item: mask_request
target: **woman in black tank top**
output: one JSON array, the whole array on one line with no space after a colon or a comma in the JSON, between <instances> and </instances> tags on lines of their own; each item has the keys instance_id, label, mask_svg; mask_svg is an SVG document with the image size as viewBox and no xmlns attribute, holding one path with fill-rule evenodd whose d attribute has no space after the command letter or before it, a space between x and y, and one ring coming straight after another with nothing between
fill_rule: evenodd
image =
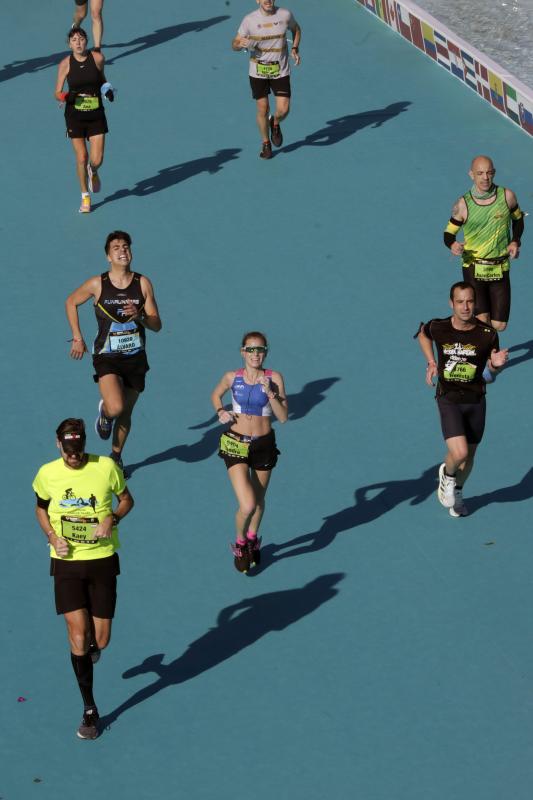
<instances>
[{"instance_id":1,"label":"woman in black tank top","mask_svg":"<svg viewBox=\"0 0 533 800\"><path fill-rule=\"evenodd\" d=\"M108 131L101 90L106 81L104 73L104 56L100 53L87 51L87 34L80 28L74 28L69 32L68 41L72 53L61 61L58 68L55 96L61 103L65 103L65 118L67 130L67 136L71 139L77 162L77 170L82 196L79 212L86 213L91 211L91 192L98 192L100 188L100 179L97 171L103 162L105 139L105 135ZM110 83L111 97L107 89L106 96L112 100L112 88ZM90 144L90 158L87 150L86 139ZM68 92L64 91L65 81L68 86Z\"/></svg>"}]
</instances>

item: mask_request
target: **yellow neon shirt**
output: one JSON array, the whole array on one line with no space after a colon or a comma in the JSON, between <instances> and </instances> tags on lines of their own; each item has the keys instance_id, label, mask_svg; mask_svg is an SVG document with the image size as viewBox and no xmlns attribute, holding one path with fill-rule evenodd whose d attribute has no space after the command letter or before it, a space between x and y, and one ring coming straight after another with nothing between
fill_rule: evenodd
<instances>
[{"instance_id":1,"label":"yellow neon shirt","mask_svg":"<svg viewBox=\"0 0 533 800\"><path fill-rule=\"evenodd\" d=\"M69 554L60 560L66 561L98 559L110 556L120 547L117 526L113 527L111 539L94 539L93 534L97 524L112 513L113 495L120 495L127 486L122 472L110 457L88 454L88 462L78 470L67 467L62 458L57 459L42 466L35 477L32 486L36 494L43 500L51 500L47 511L55 534L67 539L69 544ZM53 558L60 558L51 545L50 551Z\"/></svg>"}]
</instances>

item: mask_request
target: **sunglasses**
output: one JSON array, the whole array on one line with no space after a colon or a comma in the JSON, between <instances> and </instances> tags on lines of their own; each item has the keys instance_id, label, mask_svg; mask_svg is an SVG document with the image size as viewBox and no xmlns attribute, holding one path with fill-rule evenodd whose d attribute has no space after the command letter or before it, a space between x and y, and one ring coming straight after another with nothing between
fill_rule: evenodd
<instances>
[{"instance_id":1,"label":"sunglasses","mask_svg":"<svg viewBox=\"0 0 533 800\"><path fill-rule=\"evenodd\" d=\"M266 354L268 351L268 347L264 346L246 346L242 348L244 352L252 354L254 353L261 354Z\"/></svg>"}]
</instances>

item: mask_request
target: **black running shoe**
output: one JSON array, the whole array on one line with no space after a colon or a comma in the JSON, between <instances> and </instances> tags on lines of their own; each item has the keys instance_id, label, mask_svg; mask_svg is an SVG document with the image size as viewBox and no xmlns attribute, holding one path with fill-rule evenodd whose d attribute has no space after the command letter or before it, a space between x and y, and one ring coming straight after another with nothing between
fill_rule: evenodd
<instances>
[{"instance_id":1,"label":"black running shoe","mask_svg":"<svg viewBox=\"0 0 533 800\"><path fill-rule=\"evenodd\" d=\"M82 721L77 731L77 736L82 739L96 739L99 734L99 716L96 707L84 710Z\"/></svg>"},{"instance_id":2,"label":"black running shoe","mask_svg":"<svg viewBox=\"0 0 533 800\"><path fill-rule=\"evenodd\" d=\"M246 543L242 545L236 542L230 546L234 555L234 565L238 572L245 573L248 571L250 564L249 559L248 548Z\"/></svg>"},{"instance_id":3,"label":"black running shoe","mask_svg":"<svg viewBox=\"0 0 533 800\"><path fill-rule=\"evenodd\" d=\"M281 147L283 143L283 137L280 126L279 124L275 123L273 114L269 119L271 135L271 140L272 144L276 147Z\"/></svg>"},{"instance_id":4,"label":"black running shoe","mask_svg":"<svg viewBox=\"0 0 533 800\"><path fill-rule=\"evenodd\" d=\"M259 565L261 559L260 555L261 537L256 537L255 539L251 539L247 538L247 546L249 561L251 567Z\"/></svg>"},{"instance_id":5,"label":"black running shoe","mask_svg":"<svg viewBox=\"0 0 533 800\"><path fill-rule=\"evenodd\" d=\"M101 651L95 642L91 642L89 649L89 654L91 658L93 664L96 664L100 659L101 655Z\"/></svg>"},{"instance_id":6,"label":"black running shoe","mask_svg":"<svg viewBox=\"0 0 533 800\"><path fill-rule=\"evenodd\" d=\"M260 153L260 158L267 159L273 158L272 157L272 149L270 141L265 141L267 142L263 142L262 149Z\"/></svg>"}]
</instances>

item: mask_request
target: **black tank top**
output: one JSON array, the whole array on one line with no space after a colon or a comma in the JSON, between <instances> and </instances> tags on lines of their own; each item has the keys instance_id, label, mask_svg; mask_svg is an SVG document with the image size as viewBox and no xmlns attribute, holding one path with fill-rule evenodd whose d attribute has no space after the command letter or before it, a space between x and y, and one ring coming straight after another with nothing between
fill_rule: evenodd
<instances>
[{"instance_id":1,"label":"black tank top","mask_svg":"<svg viewBox=\"0 0 533 800\"><path fill-rule=\"evenodd\" d=\"M77 93L75 104L68 103L65 107L65 115L71 118L93 121L104 117L104 112L100 89L103 83L102 74L96 65L93 55L90 51L84 62L77 61L72 54L69 60L69 71L67 75L67 81L69 90ZM79 95L87 95L84 99Z\"/></svg>"},{"instance_id":2,"label":"black tank top","mask_svg":"<svg viewBox=\"0 0 533 800\"><path fill-rule=\"evenodd\" d=\"M145 330L142 324L125 315L121 307L128 303L134 303L139 310L143 309L145 300L141 288L141 274L133 272L131 281L128 287L124 289L117 288L111 282L108 272L101 274L102 285L100 297L95 305L95 313L98 325L98 332L93 345L93 354L102 354L113 357L121 357L134 355L145 349Z\"/></svg>"}]
</instances>

